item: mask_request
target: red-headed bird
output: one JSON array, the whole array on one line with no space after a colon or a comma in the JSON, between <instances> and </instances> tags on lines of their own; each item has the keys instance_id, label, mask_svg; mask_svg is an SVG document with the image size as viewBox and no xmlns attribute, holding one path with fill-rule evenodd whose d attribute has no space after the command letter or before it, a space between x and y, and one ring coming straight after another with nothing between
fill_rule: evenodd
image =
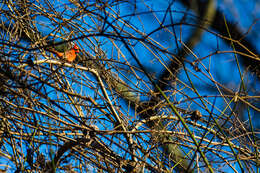
<instances>
[{"instance_id":1,"label":"red-headed bird","mask_svg":"<svg viewBox=\"0 0 260 173\"><path fill-rule=\"evenodd\" d=\"M64 44L63 44L56 46L53 48L48 48L48 52L49 51L53 53L59 57L60 58L64 59L69 62L73 62L76 59L77 55L76 53L79 53L79 46L78 48L77 44L73 43L66 43Z\"/></svg>"}]
</instances>

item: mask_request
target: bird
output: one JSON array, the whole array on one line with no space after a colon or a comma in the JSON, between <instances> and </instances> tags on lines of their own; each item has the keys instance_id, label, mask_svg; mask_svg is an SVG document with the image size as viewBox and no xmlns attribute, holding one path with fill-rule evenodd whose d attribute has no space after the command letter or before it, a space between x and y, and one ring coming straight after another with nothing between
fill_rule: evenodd
<instances>
[{"instance_id":1,"label":"bird","mask_svg":"<svg viewBox=\"0 0 260 173\"><path fill-rule=\"evenodd\" d=\"M79 52L79 48L76 43L66 43L59 45L49 48L47 48L48 51L53 53L60 58L64 59L69 62L71 63L76 59L77 55L80 51Z\"/></svg>"}]
</instances>

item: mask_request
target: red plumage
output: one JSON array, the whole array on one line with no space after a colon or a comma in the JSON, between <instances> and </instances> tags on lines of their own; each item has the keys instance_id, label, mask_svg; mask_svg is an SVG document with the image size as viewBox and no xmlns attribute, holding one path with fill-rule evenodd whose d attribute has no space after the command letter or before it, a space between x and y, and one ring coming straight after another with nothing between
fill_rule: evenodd
<instances>
[{"instance_id":1,"label":"red plumage","mask_svg":"<svg viewBox=\"0 0 260 173\"><path fill-rule=\"evenodd\" d=\"M50 48L47 50L53 53L59 57L60 58L67 60L69 62L73 62L76 58L77 54L75 53L79 53L79 46L78 48L77 44L73 43L72 47L67 50L63 51L65 52L60 52L54 49L55 48Z\"/></svg>"}]
</instances>

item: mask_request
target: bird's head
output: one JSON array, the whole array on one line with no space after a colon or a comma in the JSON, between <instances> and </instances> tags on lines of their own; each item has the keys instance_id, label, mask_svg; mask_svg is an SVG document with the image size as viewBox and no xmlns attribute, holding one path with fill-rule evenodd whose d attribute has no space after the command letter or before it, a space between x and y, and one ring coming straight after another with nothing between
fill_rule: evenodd
<instances>
[{"instance_id":1,"label":"bird's head","mask_svg":"<svg viewBox=\"0 0 260 173\"><path fill-rule=\"evenodd\" d=\"M81 52L79 50L79 46L78 48L77 44L73 43L73 45L72 49L77 53Z\"/></svg>"}]
</instances>

